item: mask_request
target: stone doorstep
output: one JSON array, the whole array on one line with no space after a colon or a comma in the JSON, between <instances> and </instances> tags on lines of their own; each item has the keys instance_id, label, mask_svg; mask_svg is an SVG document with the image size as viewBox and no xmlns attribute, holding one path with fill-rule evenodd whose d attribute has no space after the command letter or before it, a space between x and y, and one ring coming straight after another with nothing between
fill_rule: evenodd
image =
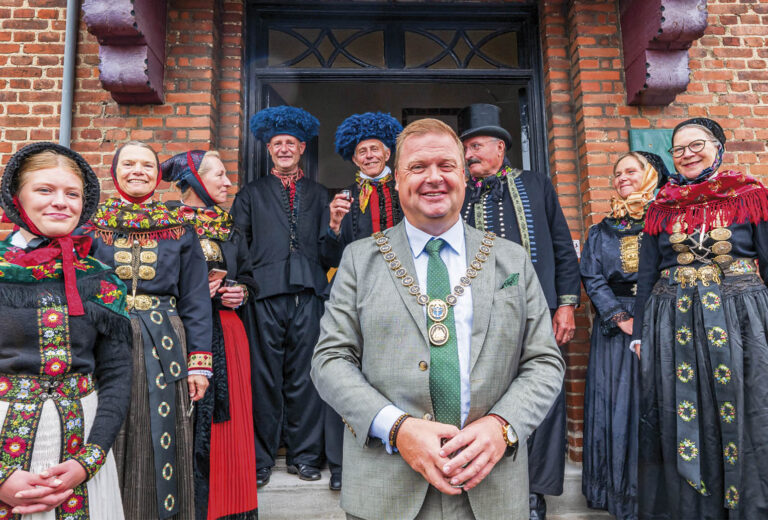
<instances>
[{"instance_id":1,"label":"stone doorstep","mask_svg":"<svg viewBox=\"0 0 768 520\"><path fill-rule=\"evenodd\" d=\"M322 478L318 481L309 482L300 480L296 475L287 474L285 460L281 455L275 465L269 484L259 489L259 516L261 520L345 520L345 515L339 506L339 493L328 490L330 474L326 468L322 472ZM581 491L581 466L570 462L566 464L564 494L558 497L547 497L548 512L547 516L548 520L606 520L614 518L606 512L588 509Z\"/></svg>"}]
</instances>

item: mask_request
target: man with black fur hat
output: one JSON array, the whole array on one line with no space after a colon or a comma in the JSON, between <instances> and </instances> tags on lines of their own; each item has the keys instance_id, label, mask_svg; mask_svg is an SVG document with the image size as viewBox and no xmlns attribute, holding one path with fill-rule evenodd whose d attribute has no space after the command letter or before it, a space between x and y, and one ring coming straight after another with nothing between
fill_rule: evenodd
<instances>
[{"instance_id":1,"label":"man with black fur hat","mask_svg":"<svg viewBox=\"0 0 768 520\"><path fill-rule=\"evenodd\" d=\"M265 144L274 164L270 173L244 186L236 197L231 211L236 225L245 235L251 261L250 272L257 285L254 297L244 306L242 317L252 345L252 380L258 484L263 485L269 481L279 445L281 431L286 450L287 472L297 474L302 480L319 480L323 455L323 405L309 376L310 361L319 330L319 320L323 312L322 296L327 286L326 272L331 265L319 249L319 238L326 230L321 223L328 208L328 193L325 187L305 177L299 164L308 140L317 135L319 121L303 109L287 106L266 108L253 116L250 127L256 137Z\"/></svg>"},{"instance_id":2,"label":"man with black fur hat","mask_svg":"<svg viewBox=\"0 0 768 520\"><path fill-rule=\"evenodd\" d=\"M494 232L523 246L529 253L553 317L553 327L558 345L562 346L573 338L575 331L574 307L579 303L580 283L578 259L574 249L570 232L552 184L547 176L536 172L513 169L505 154L512 140L509 132L500 126L500 108L489 104L473 104L463 109L458 116L459 135L463 142L469 177L462 214L467 223L481 230ZM548 415L528 440L531 520L543 520L546 516L546 505L543 495L561 495L563 490L566 438L566 421L564 392L561 393Z\"/></svg>"},{"instance_id":3,"label":"man with black fur hat","mask_svg":"<svg viewBox=\"0 0 768 520\"><path fill-rule=\"evenodd\" d=\"M335 196L326 215L327 233L321 239L321 247L329 257L336 255L333 265L338 267L344 247L354 241L398 224L402 218L402 214L392 172L387 164L398 135L402 130L402 125L389 114L368 112L363 114L354 114L343 121L337 129L335 137L335 151L343 158L354 163L358 168L354 183ZM325 423L325 439L326 455L331 473L330 490L341 490L343 421L330 406L326 406Z\"/></svg>"}]
</instances>

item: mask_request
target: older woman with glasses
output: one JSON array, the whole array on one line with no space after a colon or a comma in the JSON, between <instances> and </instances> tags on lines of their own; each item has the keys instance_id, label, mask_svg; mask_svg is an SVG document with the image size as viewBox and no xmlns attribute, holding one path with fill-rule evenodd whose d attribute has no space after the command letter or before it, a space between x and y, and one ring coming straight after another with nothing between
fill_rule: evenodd
<instances>
[{"instance_id":1,"label":"older woman with glasses","mask_svg":"<svg viewBox=\"0 0 768 520\"><path fill-rule=\"evenodd\" d=\"M671 152L676 170L647 212L641 248L633 343L641 360L641 399L639 441L639 518L644 519L745 519L768 518L768 376L768 291L764 284L768 271L768 190L757 180L741 173L720 169L726 141L721 125L709 119L697 118L683 122L674 129Z\"/></svg>"}]
</instances>

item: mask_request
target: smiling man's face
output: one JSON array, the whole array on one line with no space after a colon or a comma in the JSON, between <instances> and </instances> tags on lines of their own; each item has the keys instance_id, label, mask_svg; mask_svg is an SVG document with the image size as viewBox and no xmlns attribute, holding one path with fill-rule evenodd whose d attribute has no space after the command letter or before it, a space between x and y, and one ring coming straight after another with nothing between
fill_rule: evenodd
<instances>
[{"instance_id":1,"label":"smiling man's face","mask_svg":"<svg viewBox=\"0 0 768 520\"><path fill-rule=\"evenodd\" d=\"M355 153L352 159L362 173L369 177L375 178L383 171L390 156L390 151L379 139L367 139L358 143L355 149Z\"/></svg>"},{"instance_id":2,"label":"smiling man's face","mask_svg":"<svg viewBox=\"0 0 768 520\"><path fill-rule=\"evenodd\" d=\"M464 198L466 184L463 169L462 153L453 137L449 134L431 133L410 135L401 145L396 170L397 188L402 209L409 222L416 227L434 236L441 234L452 226L459 217Z\"/></svg>"}]
</instances>

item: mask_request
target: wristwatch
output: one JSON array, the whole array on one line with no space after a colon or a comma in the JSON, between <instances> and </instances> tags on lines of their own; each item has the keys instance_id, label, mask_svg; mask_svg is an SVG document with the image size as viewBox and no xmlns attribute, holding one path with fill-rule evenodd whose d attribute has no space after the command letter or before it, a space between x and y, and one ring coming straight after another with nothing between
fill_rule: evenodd
<instances>
[{"instance_id":1,"label":"wristwatch","mask_svg":"<svg viewBox=\"0 0 768 520\"><path fill-rule=\"evenodd\" d=\"M518 439L517 435L514 430L508 422L498 415L494 414L489 414L498 420L502 426L503 437L508 447L517 447L518 443Z\"/></svg>"}]
</instances>

